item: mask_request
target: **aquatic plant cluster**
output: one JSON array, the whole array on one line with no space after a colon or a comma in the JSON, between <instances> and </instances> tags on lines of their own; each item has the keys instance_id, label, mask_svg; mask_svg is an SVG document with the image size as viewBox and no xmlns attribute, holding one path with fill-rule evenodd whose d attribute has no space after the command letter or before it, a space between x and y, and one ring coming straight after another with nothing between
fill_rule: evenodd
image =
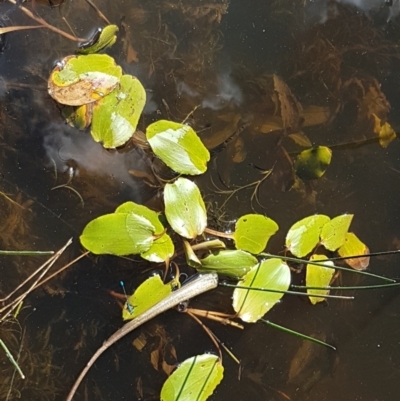
<instances>
[{"instance_id":1,"label":"aquatic plant cluster","mask_svg":"<svg viewBox=\"0 0 400 401\"><path fill-rule=\"evenodd\" d=\"M86 42L74 37L80 44L75 53L63 57L52 70L48 79L48 93L55 100L63 118L71 128L83 131L82 137L90 147L90 137L110 152L121 153L134 148L147 155L151 165L146 172L130 169L128 173L155 191L158 204L151 207L128 196L116 207L110 203L105 214L95 212L80 234L80 244L93 255L134 256L147 267L165 266L164 278L160 273L145 280L132 295L123 287L122 319L129 321L103 344L94 355L73 386L67 399L72 400L79 385L102 352L147 319L175 305L174 301L188 286L179 272L212 280L218 275L221 287L234 288L228 297L232 312L204 311L180 305L180 311L195 319L208 318L242 330L246 324L260 322L272 328L291 333L331 349L336 349L324 335L307 336L263 318L287 295L304 296L312 306L331 299L352 299L330 292L342 288L338 283L342 271L379 280L394 281L365 271L369 265L370 255L367 245L350 229L354 214L346 213L332 218L324 214L313 214L291 223L283 239L276 236L282 223L256 210L264 209L262 191L273 186L299 193L308 202L315 202L315 182L323 179L335 157L335 150L375 142L385 149L397 136L388 120L389 104L376 77L398 55L392 43L359 15L349 13L347 22L358 26L363 35L357 35L351 29L338 33L333 44L330 35L335 25L330 20L305 32L291 50L291 56L283 68L285 79L277 74L251 74L245 68L234 76L229 69L218 74L213 91L198 79L186 80L185 75L204 76L221 39L217 31L210 28L207 35L193 29L184 40L179 41L163 18L179 11L182 17L182 28L194 24L216 27L228 9L228 1L215 1L196 7L173 1L157 1L142 8L134 1L131 18L137 25L129 24L123 19L119 25L108 24ZM204 401L213 394L224 376L223 350L239 364L236 357L203 322L203 327L216 346L218 354L196 354L176 366L163 361L163 369L169 376L161 389L160 398L165 401L194 397ZM351 142L318 146L302 129L326 124L345 112L349 104L357 106L357 118L370 135ZM262 178L246 184L230 186L234 168L249 159L246 144L266 134L273 138L272 157L262 161L269 165L261 170ZM4 232L0 234L3 243L12 248L21 248L17 227L23 233L27 226L31 203L19 194L14 204L4 195L5 206L9 210ZM223 201L217 208L216 219L212 221L213 206L203 196L202 176L210 170L210 161L224 164L228 159L230 164L218 178L230 188L218 191ZM179 96L174 104L162 98L167 117L155 119L145 127L144 113L159 114L151 91L145 90L143 82L149 78L175 89ZM250 188L254 190L250 200L254 213L236 214L234 222L223 222L223 207L230 201L237 202L239 193ZM22 352L18 363L22 365L29 358L41 368L39 374L51 376L45 367L55 370L50 348L42 361ZM126 59L119 65L109 54L119 34ZM86 197L69 185L74 176L74 169L68 165L69 182L51 189L68 189L85 206ZM321 21L330 13L341 15L343 2L335 3L334 13L326 1L320 1ZM194 123L197 110L205 111L201 121L217 121L221 127L208 135L208 126ZM62 171L69 162L53 160L55 146L47 139L45 146L56 168ZM271 237L286 251L283 255L273 255L267 252ZM136 75L130 65L136 62L140 56L149 69ZM150 30L143 29L158 16L159 39L155 40ZM311 100L302 82L304 77L318 88ZM366 70L357 69L360 56L372 60ZM43 391L51 397L51 390L58 382L43 383ZM132 32L140 29L143 40L136 44ZM193 296L212 289L215 287L197 288ZM77 349L83 348L88 340L85 333ZM0 335L16 347L16 338ZM2 387L0 393L5 393L11 385L9 380ZM241 89L237 84L239 77L244 81ZM300 275L304 286L296 285ZM151 357L153 366L162 365ZM40 334L49 339L50 331ZM282 3L275 0L271 9ZM294 18L289 12L282 18Z\"/></svg>"}]
</instances>

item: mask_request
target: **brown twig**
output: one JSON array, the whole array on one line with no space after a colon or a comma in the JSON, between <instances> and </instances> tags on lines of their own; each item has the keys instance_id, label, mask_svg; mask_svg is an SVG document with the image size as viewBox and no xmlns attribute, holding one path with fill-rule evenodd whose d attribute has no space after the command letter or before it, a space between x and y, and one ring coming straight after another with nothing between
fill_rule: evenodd
<instances>
[{"instance_id":1,"label":"brown twig","mask_svg":"<svg viewBox=\"0 0 400 401\"><path fill-rule=\"evenodd\" d=\"M0 318L0 322L4 321L10 314L33 290L37 288L50 278L45 279L44 281L40 281L54 264L56 261L70 244L73 242L71 238L61 249L46 262L40 266L37 270L19 285L7 296L0 301L4 301L10 298L14 293L20 289L26 284L35 276L41 271L42 271L38 278L34 281L32 285L21 295L0 309L0 313L5 312ZM53 274L51 277L55 276Z\"/></svg>"},{"instance_id":2,"label":"brown twig","mask_svg":"<svg viewBox=\"0 0 400 401\"><path fill-rule=\"evenodd\" d=\"M78 42L82 42L86 40L84 39L75 37L60 29L55 27L48 23L42 18L33 14L30 10L25 7L21 5L18 5L18 8L25 14L30 18L41 24L43 28L46 28L63 36L73 41ZM8 0L11 4L17 5L17 1L15 0Z\"/></svg>"}]
</instances>

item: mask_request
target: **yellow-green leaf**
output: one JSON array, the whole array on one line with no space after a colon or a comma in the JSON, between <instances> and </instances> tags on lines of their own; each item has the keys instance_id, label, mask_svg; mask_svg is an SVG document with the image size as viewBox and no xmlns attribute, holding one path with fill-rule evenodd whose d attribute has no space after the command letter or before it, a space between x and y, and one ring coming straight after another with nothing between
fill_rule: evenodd
<instances>
[{"instance_id":1,"label":"yellow-green leaf","mask_svg":"<svg viewBox=\"0 0 400 401\"><path fill-rule=\"evenodd\" d=\"M323 226L330 221L330 217L323 215L313 215L305 218L297 222L290 228L286 237L286 246L292 254L300 258L310 253L315 247L319 243L320 235Z\"/></svg>"},{"instance_id":2,"label":"yellow-green leaf","mask_svg":"<svg viewBox=\"0 0 400 401\"><path fill-rule=\"evenodd\" d=\"M205 172L207 168L207 163L210 159L209 152L195 132L190 126L166 120L160 120L148 126L146 130L146 137L154 153L169 167L180 174L195 175L201 174Z\"/></svg>"},{"instance_id":3,"label":"yellow-green leaf","mask_svg":"<svg viewBox=\"0 0 400 401\"><path fill-rule=\"evenodd\" d=\"M149 220L133 213L114 213L112 214L104 215L97 218L88 223L84 229L80 238L81 244L87 249L95 254L110 254L122 256L122 255L137 254L147 251L151 246L153 242L154 227Z\"/></svg>"},{"instance_id":4,"label":"yellow-green leaf","mask_svg":"<svg viewBox=\"0 0 400 401\"><path fill-rule=\"evenodd\" d=\"M118 26L114 25L109 25L104 28L95 32L94 37L87 43L81 44L79 50L78 48L78 53L83 54L87 54L96 53L102 50L111 46L115 43L117 38L116 34L119 30Z\"/></svg>"},{"instance_id":5,"label":"yellow-green leaf","mask_svg":"<svg viewBox=\"0 0 400 401\"><path fill-rule=\"evenodd\" d=\"M307 264L306 269L306 286L313 287L326 287L330 285L333 276L335 272L335 269L327 267L314 265L315 264ZM330 290L311 289L307 289L311 303L315 305L316 303L325 301L326 298L318 297L314 297L311 295L328 295ZM311 256L310 261L323 261L328 258L324 255L315 254ZM332 261L328 261L323 264L328 266L332 266L334 265Z\"/></svg>"},{"instance_id":6,"label":"yellow-green leaf","mask_svg":"<svg viewBox=\"0 0 400 401\"><path fill-rule=\"evenodd\" d=\"M122 315L124 320L132 319L140 315L172 293L174 283L170 283L164 284L159 275L154 275L142 283L136 290L127 300Z\"/></svg>"},{"instance_id":7,"label":"yellow-green leaf","mask_svg":"<svg viewBox=\"0 0 400 401\"><path fill-rule=\"evenodd\" d=\"M115 148L123 145L132 137L135 131L146 101L146 93L144 88L138 79L130 75L122 75L119 86L110 94L99 101L94 105L93 112L91 132L92 136L96 142L102 142L105 148Z\"/></svg>"},{"instance_id":8,"label":"yellow-green leaf","mask_svg":"<svg viewBox=\"0 0 400 401\"><path fill-rule=\"evenodd\" d=\"M83 104L85 105L75 107L71 106L65 106L62 110L62 115L63 117L69 125L80 130L86 129L91 123L93 111L93 103Z\"/></svg>"},{"instance_id":9,"label":"yellow-green leaf","mask_svg":"<svg viewBox=\"0 0 400 401\"><path fill-rule=\"evenodd\" d=\"M397 137L395 132L389 123L385 122L385 123L382 122L380 118L373 114L374 122L374 132L378 135L379 139L379 142L382 147L385 148Z\"/></svg>"},{"instance_id":10,"label":"yellow-green leaf","mask_svg":"<svg viewBox=\"0 0 400 401\"><path fill-rule=\"evenodd\" d=\"M48 93L58 102L65 105L78 106L94 102L108 95L118 84L122 75L122 70L120 66L117 66L114 59L108 55L92 54L93 55L70 56L63 59L53 70L48 81Z\"/></svg>"},{"instance_id":11,"label":"yellow-green leaf","mask_svg":"<svg viewBox=\"0 0 400 401\"><path fill-rule=\"evenodd\" d=\"M235 278L242 278L250 269L258 264L258 259L251 254L242 250L222 250L213 254L212 254L201 260L201 266L197 267L197 271L203 273L215 272L220 275L224 275Z\"/></svg>"},{"instance_id":12,"label":"yellow-green leaf","mask_svg":"<svg viewBox=\"0 0 400 401\"><path fill-rule=\"evenodd\" d=\"M154 227L154 234L157 235L161 234L165 229L159 218L160 214L149 208L143 205L141 205L131 201L129 201L120 205L115 211L115 213L133 213L141 216L146 218Z\"/></svg>"},{"instance_id":13,"label":"yellow-green leaf","mask_svg":"<svg viewBox=\"0 0 400 401\"><path fill-rule=\"evenodd\" d=\"M361 255L365 255L369 253L369 248L353 233L347 233L345 241L343 245L339 248L338 252L341 257L356 256ZM349 258L344 260L348 265L357 270L365 270L369 265L370 259L369 255L364 257L356 258Z\"/></svg>"},{"instance_id":14,"label":"yellow-green leaf","mask_svg":"<svg viewBox=\"0 0 400 401\"><path fill-rule=\"evenodd\" d=\"M161 401L204 401L209 398L223 378L224 369L218 357L211 354L203 354L188 359L181 363L175 371L168 378L164 384L161 391Z\"/></svg>"},{"instance_id":15,"label":"yellow-green leaf","mask_svg":"<svg viewBox=\"0 0 400 401\"><path fill-rule=\"evenodd\" d=\"M274 290L287 291L290 285L291 277L290 270L286 263L277 258L271 258L260 263L255 266L239 281L238 285L248 287L270 289ZM281 299L284 294L282 293L268 292L255 290L235 288L233 296L233 308L241 319L246 322L256 322L261 318Z\"/></svg>"},{"instance_id":16,"label":"yellow-green leaf","mask_svg":"<svg viewBox=\"0 0 400 401\"><path fill-rule=\"evenodd\" d=\"M279 228L276 222L266 216L258 214L250 214L240 217L236 224L233 238L237 249L241 249L256 254L262 252L265 248L270 237L274 235Z\"/></svg>"},{"instance_id":17,"label":"yellow-green leaf","mask_svg":"<svg viewBox=\"0 0 400 401\"><path fill-rule=\"evenodd\" d=\"M298 177L304 180L311 179L316 179L322 177L327 169L331 162L332 155L332 151L327 147L323 146L320 146L305 150L300 153L295 160L294 164L294 168L296 173Z\"/></svg>"},{"instance_id":18,"label":"yellow-green leaf","mask_svg":"<svg viewBox=\"0 0 400 401\"><path fill-rule=\"evenodd\" d=\"M206 209L199 189L195 183L185 178L179 177L174 183L165 185L164 192L165 215L169 223L175 232L184 237L189 239L193 239L202 234L207 225L207 218Z\"/></svg>"},{"instance_id":19,"label":"yellow-green leaf","mask_svg":"<svg viewBox=\"0 0 400 401\"><path fill-rule=\"evenodd\" d=\"M331 251L335 251L343 245L345 241L351 222L353 218L353 214L345 214L336 217L332 219L323 226L321 232L321 242L325 247L327 249Z\"/></svg>"},{"instance_id":20,"label":"yellow-green leaf","mask_svg":"<svg viewBox=\"0 0 400 401\"><path fill-rule=\"evenodd\" d=\"M174 254L175 249L174 248L174 244L170 236L165 233L160 237L155 239L153 243L149 249L145 252L141 253L140 256L144 259L156 263L160 263L168 261Z\"/></svg>"}]
</instances>

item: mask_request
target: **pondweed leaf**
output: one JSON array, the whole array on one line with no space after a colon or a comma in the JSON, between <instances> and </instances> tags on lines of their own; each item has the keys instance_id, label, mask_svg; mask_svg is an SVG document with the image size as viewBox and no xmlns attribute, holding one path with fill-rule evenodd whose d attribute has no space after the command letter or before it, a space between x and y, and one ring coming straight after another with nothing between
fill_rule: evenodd
<instances>
[{"instance_id":1,"label":"pondweed leaf","mask_svg":"<svg viewBox=\"0 0 400 401\"><path fill-rule=\"evenodd\" d=\"M114 25L109 25L101 29L100 33L96 32L94 40L92 40L88 43L83 43L80 47L77 52L81 54L87 54L96 53L102 50L111 46L115 43L117 38L116 34L119 30L118 26Z\"/></svg>"},{"instance_id":2,"label":"pondweed leaf","mask_svg":"<svg viewBox=\"0 0 400 401\"><path fill-rule=\"evenodd\" d=\"M149 208L143 205L141 205L131 201L129 201L120 205L115 211L115 213L133 213L142 216L148 220L154 227L154 234L157 235L161 234L165 229L159 218L160 214Z\"/></svg>"},{"instance_id":3,"label":"pondweed leaf","mask_svg":"<svg viewBox=\"0 0 400 401\"><path fill-rule=\"evenodd\" d=\"M364 255L369 253L369 248L353 233L347 233L344 244L339 248L338 252L341 257ZM344 261L351 267L357 270L365 270L369 265L370 259L369 255L364 257L356 258L348 258Z\"/></svg>"},{"instance_id":4,"label":"pondweed leaf","mask_svg":"<svg viewBox=\"0 0 400 401\"><path fill-rule=\"evenodd\" d=\"M168 234L164 233L161 237L156 238L150 248L146 251L140 254L142 258L151 262L160 263L165 262L173 256L175 251L174 244L171 238Z\"/></svg>"},{"instance_id":5,"label":"pondweed leaf","mask_svg":"<svg viewBox=\"0 0 400 401\"><path fill-rule=\"evenodd\" d=\"M314 265L315 264L307 264L306 269L306 286L313 287L326 287L330 285L332 279L335 272L335 269L327 267ZM328 295L330 290L307 289L311 303L315 305L316 303L325 301L325 298L319 297L313 297L312 294L319 295ZM315 254L311 256L310 261L323 261L329 258L324 255ZM332 266L334 265L332 261L328 261L323 264L328 266Z\"/></svg>"},{"instance_id":6,"label":"pondweed leaf","mask_svg":"<svg viewBox=\"0 0 400 401\"><path fill-rule=\"evenodd\" d=\"M104 215L97 218L88 223L84 229L80 238L81 244L88 250L95 254L110 254L122 256L122 255L137 254L147 251L152 245L154 238L154 227L149 220L139 215L132 213L115 213Z\"/></svg>"},{"instance_id":7,"label":"pondweed leaf","mask_svg":"<svg viewBox=\"0 0 400 401\"><path fill-rule=\"evenodd\" d=\"M241 249L256 254L262 252L265 248L270 237L276 233L279 227L275 221L263 215L257 214L249 214L243 216L237 221L233 237L235 241L236 248Z\"/></svg>"},{"instance_id":8,"label":"pondweed leaf","mask_svg":"<svg viewBox=\"0 0 400 401\"><path fill-rule=\"evenodd\" d=\"M149 125L146 130L146 137L154 153L169 167L177 173L191 175L197 175L205 172L207 168L207 163L210 159L210 154L195 132L190 126L166 120L160 120Z\"/></svg>"},{"instance_id":9,"label":"pondweed leaf","mask_svg":"<svg viewBox=\"0 0 400 401\"><path fill-rule=\"evenodd\" d=\"M181 177L177 179L174 183L165 185L164 192L165 215L169 223L175 232L184 237L189 239L193 239L202 234L207 225L207 215L205 206L199 189L196 184L189 180Z\"/></svg>"},{"instance_id":10,"label":"pondweed leaf","mask_svg":"<svg viewBox=\"0 0 400 401\"><path fill-rule=\"evenodd\" d=\"M201 266L197 267L197 271L203 273L215 272L219 274L234 278L242 278L250 269L258 264L258 259L246 251L240 250L222 250L213 254L212 254L201 260Z\"/></svg>"},{"instance_id":11,"label":"pondweed leaf","mask_svg":"<svg viewBox=\"0 0 400 401\"><path fill-rule=\"evenodd\" d=\"M299 258L303 257L311 252L319 242L321 231L323 226L330 221L330 217L323 215L313 215L305 218L295 223L289 230L286 237L286 246L292 254Z\"/></svg>"},{"instance_id":12,"label":"pondweed leaf","mask_svg":"<svg viewBox=\"0 0 400 401\"><path fill-rule=\"evenodd\" d=\"M327 249L331 251L335 251L343 245L345 241L346 235L350 226L353 216L352 214L345 214L336 217L332 219L323 226L321 232L320 236L322 245Z\"/></svg>"},{"instance_id":13,"label":"pondweed leaf","mask_svg":"<svg viewBox=\"0 0 400 401\"><path fill-rule=\"evenodd\" d=\"M302 151L297 157L294 162L294 168L296 173L298 177L304 180L311 179L316 179L322 177L329 166L331 162L332 155L332 151L327 147L323 146L319 146L313 148Z\"/></svg>"},{"instance_id":14,"label":"pondweed leaf","mask_svg":"<svg viewBox=\"0 0 400 401\"><path fill-rule=\"evenodd\" d=\"M261 262L255 266L239 281L238 285L247 287L271 289L274 290L287 291L290 285L291 275L288 265L280 259L276 258L272 258ZM241 319L246 322L256 322L261 318L281 299L284 294L264 291L235 288L233 295L233 308Z\"/></svg>"},{"instance_id":15,"label":"pondweed leaf","mask_svg":"<svg viewBox=\"0 0 400 401\"><path fill-rule=\"evenodd\" d=\"M48 81L48 93L58 102L65 105L78 106L94 102L108 95L118 84L122 75L122 70L120 66L117 66L113 58L107 55L92 54L94 55L69 56L63 59L53 70Z\"/></svg>"},{"instance_id":16,"label":"pondweed leaf","mask_svg":"<svg viewBox=\"0 0 400 401\"><path fill-rule=\"evenodd\" d=\"M203 354L188 359L181 363L178 367L165 382L162 388L160 397L162 401L204 401L209 398L223 378L224 369L218 357L210 354Z\"/></svg>"},{"instance_id":17,"label":"pondweed leaf","mask_svg":"<svg viewBox=\"0 0 400 401\"><path fill-rule=\"evenodd\" d=\"M78 129L83 130L87 128L91 123L93 112L93 103L88 103L90 104L85 104L81 106L75 106L77 107L70 106L66 106L62 109L61 113L63 117L70 126Z\"/></svg>"},{"instance_id":18,"label":"pondweed leaf","mask_svg":"<svg viewBox=\"0 0 400 401\"><path fill-rule=\"evenodd\" d=\"M96 142L102 142L105 148L115 148L123 145L132 137L135 131L146 101L146 92L139 80L131 75L123 75L120 80L119 84L113 92L96 103L93 108L93 112L91 132L92 136Z\"/></svg>"},{"instance_id":19,"label":"pondweed leaf","mask_svg":"<svg viewBox=\"0 0 400 401\"><path fill-rule=\"evenodd\" d=\"M127 302L124 307L122 316L124 320L132 319L140 315L172 293L174 283L170 283L164 284L159 275L154 275L143 282L127 300Z\"/></svg>"}]
</instances>

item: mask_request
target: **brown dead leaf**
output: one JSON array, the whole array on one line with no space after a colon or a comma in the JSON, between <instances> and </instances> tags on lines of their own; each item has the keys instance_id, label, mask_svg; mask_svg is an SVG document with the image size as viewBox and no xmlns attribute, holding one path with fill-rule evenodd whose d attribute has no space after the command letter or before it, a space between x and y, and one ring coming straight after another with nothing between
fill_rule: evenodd
<instances>
[{"instance_id":1,"label":"brown dead leaf","mask_svg":"<svg viewBox=\"0 0 400 401\"><path fill-rule=\"evenodd\" d=\"M138 55L137 51L133 47L131 39L132 35L131 36L129 25L122 21L121 24L121 34L122 38L121 39L123 46L123 51L125 54L125 59L127 63L131 63L133 62L138 63L139 61Z\"/></svg>"},{"instance_id":2,"label":"brown dead leaf","mask_svg":"<svg viewBox=\"0 0 400 401\"><path fill-rule=\"evenodd\" d=\"M303 114L304 120L303 127L313 126L317 125L324 124L330 119L332 114L330 109L328 107L314 106L308 106L303 108Z\"/></svg>"},{"instance_id":3,"label":"brown dead leaf","mask_svg":"<svg viewBox=\"0 0 400 401\"><path fill-rule=\"evenodd\" d=\"M273 77L274 85L274 89L278 96L279 102L279 107L284 129L289 129L297 131L300 127L303 122L303 108L284 81L281 78L274 74Z\"/></svg>"}]
</instances>

